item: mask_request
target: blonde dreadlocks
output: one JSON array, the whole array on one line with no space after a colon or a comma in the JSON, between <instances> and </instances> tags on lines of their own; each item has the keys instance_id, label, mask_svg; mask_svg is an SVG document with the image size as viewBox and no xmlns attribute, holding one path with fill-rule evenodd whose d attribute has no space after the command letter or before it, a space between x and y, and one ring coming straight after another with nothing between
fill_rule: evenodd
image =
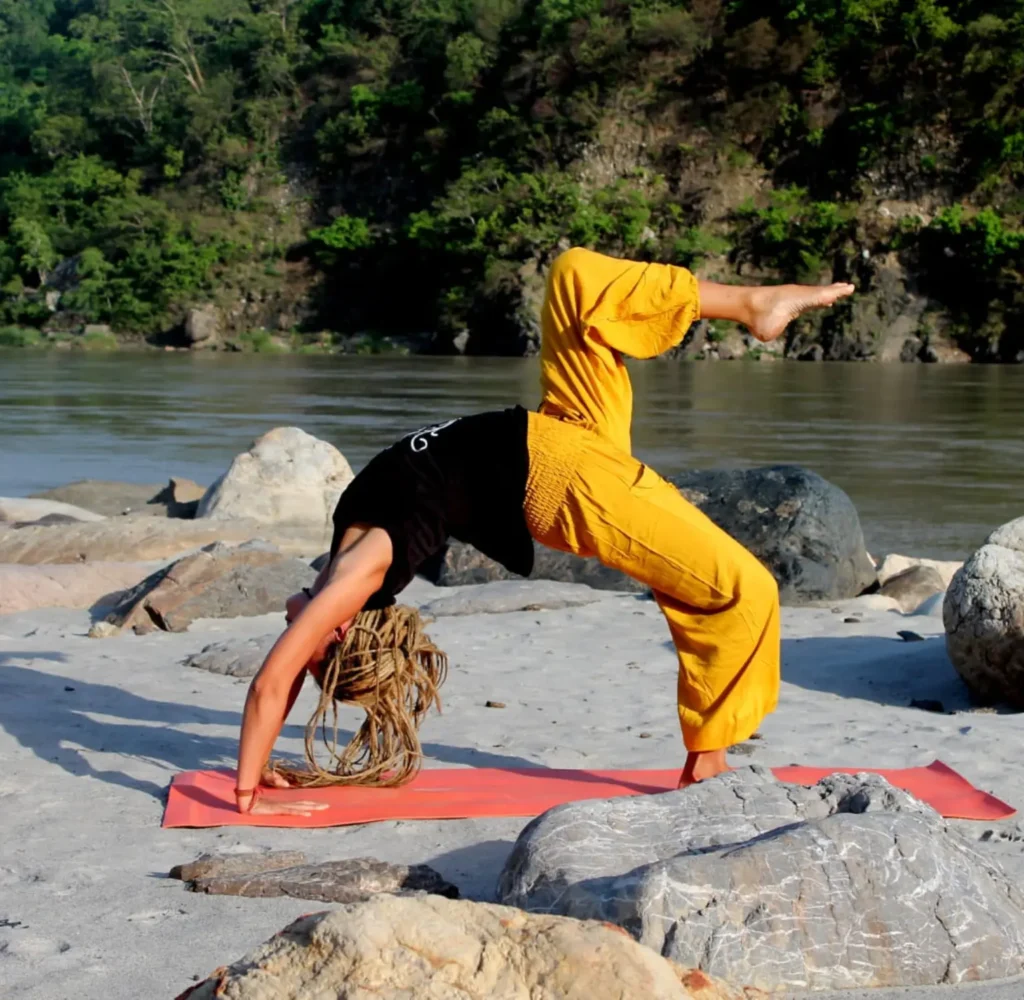
<instances>
[{"instance_id":1,"label":"blonde dreadlocks","mask_svg":"<svg viewBox=\"0 0 1024 1000\"><path fill-rule=\"evenodd\" d=\"M321 689L318 705L306 728L305 743L308 771L277 764L276 770L298 786L317 787L332 785L398 786L411 780L420 768L422 751L417 728L432 703L440 710L439 689L447 675L447 658L425 634L418 610L402 605L358 613L344 638L330 647L318 683ZM366 720L344 750L338 750L338 701L357 704L366 711ZM318 735L330 758L324 767L316 759Z\"/></svg>"}]
</instances>

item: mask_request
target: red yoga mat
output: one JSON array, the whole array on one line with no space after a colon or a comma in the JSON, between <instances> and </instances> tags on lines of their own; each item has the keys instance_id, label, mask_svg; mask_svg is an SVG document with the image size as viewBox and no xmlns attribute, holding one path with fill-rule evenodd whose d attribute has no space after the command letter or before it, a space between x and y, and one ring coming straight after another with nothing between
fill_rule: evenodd
<instances>
[{"instance_id":1,"label":"red yoga mat","mask_svg":"<svg viewBox=\"0 0 1024 1000\"><path fill-rule=\"evenodd\" d=\"M557 805L580 800L664 792L676 788L680 769L620 771L479 768L422 770L412 782L399 788L333 788L290 790L261 789L261 797L327 802L330 808L307 817L239 814L234 803L235 772L231 771L184 771L173 779L162 823L163 827L257 826L314 828L360 824L390 820L429 820L477 817L534 817ZM832 773L876 773L931 805L945 817L993 821L1011 817L1017 810L978 788L938 760L926 767L891 770L789 766L772 769L778 779L807 786Z\"/></svg>"}]
</instances>

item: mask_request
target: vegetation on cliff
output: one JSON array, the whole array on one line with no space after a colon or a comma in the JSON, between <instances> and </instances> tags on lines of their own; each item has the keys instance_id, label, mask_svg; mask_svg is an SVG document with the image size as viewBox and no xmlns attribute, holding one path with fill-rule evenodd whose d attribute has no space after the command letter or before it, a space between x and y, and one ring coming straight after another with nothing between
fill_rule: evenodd
<instances>
[{"instance_id":1,"label":"vegetation on cliff","mask_svg":"<svg viewBox=\"0 0 1024 1000\"><path fill-rule=\"evenodd\" d=\"M0 321L31 342L33 330L109 323L115 330L173 338L189 305L215 301L229 331L433 332L436 350L459 343L478 353L519 353L531 345L539 277L555 252L571 244L685 265L719 281L853 279L862 290L857 302L791 331L787 352L866 358L954 342L982 360L1024 360L1024 102L1024 0L507 0L0 0Z\"/></svg>"}]
</instances>

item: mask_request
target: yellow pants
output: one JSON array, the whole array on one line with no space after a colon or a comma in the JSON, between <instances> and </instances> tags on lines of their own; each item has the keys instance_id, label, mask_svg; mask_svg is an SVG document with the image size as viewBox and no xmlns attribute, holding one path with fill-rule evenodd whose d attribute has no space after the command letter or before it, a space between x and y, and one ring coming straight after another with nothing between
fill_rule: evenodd
<instances>
[{"instance_id":1,"label":"yellow pants","mask_svg":"<svg viewBox=\"0 0 1024 1000\"><path fill-rule=\"evenodd\" d=\"M619 260L576 248L563 254L552 264L542 316L541 382L544 396L539 412L529 414L529 471L525 507L527 524L535 540L549 547L597 559L651 587L668 624L679 657L678 706L685 746L694 752L724 748L747 739L777 703L780 665L780 625L777 587L773 577L757 559L630 453L631 387L622 356L651 357L678 343L700 311L696 279L684 268Z\"/></svg>"}]
</instances>

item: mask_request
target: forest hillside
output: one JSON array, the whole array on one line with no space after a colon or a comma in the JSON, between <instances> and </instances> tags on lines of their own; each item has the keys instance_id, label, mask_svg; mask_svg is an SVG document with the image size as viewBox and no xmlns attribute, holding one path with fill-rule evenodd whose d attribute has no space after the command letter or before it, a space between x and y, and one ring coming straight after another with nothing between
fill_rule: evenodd
<instances>
[{"instance_id":1,"label":"forest hillside","mask_svg":"<svg viewBox=\"0 0 1024 1000\"><path fill-rule=\"evenodd\" d=\"M543 270L560 249L579 244L619 255L676 263L724 282L852 280L861 294L832 313L794 326L780 350L802 358L1024 361L1024 0L384 0L0 0L0 341L11 344L70 337L101 346L115 338L270 349L285 345L313 350L354 343L368 351L396 341L423 350L515 355L535 350ZM727 324L693 330L684 351L732 357L758 353Z\"/></svg>"}]
</instances>

